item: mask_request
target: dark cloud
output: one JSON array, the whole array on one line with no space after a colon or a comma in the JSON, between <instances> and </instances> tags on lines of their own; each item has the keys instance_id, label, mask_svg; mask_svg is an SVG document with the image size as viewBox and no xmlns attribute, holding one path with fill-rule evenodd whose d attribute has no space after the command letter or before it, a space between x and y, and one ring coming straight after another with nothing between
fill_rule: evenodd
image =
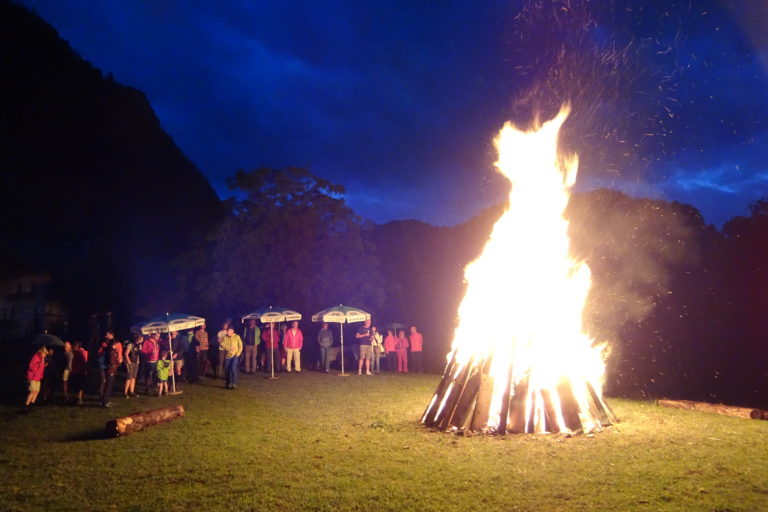
<instances>
[{"instance_id":1,"label":"dark cloud","mask_svg":"<svg viewBox=\"0 0 768 512\"><path fill-rule=\"evenodd\" d=\"M347 187L349 203L362 215L377 221L413 217L442 225L459 222L501 198L506 185L493 173L491 139L506 119L523 120L539 109L546 113L567 98L575 105L567 140L582 156L581 188L603 185L689 202L702 209L710 223L744 211L758 190L765 191L766 146L762 144L768 101L765 84L766 40L762 27L768 13L757 0L646 3L626 0L566 2L534 1L386 1L278 2L222 1L53 2L25 0L87 59L122 82L145 91L165 128L223 196L227 177L239 168L301 166Z\"/></svg>"}]
</instances>

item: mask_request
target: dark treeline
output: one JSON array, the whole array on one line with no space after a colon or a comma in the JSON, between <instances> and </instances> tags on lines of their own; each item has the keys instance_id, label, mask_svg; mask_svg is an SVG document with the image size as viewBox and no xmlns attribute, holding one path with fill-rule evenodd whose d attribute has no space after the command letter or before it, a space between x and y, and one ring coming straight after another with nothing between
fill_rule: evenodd
<instances>
[{"instance_id":1,"label":"dark treeline","mask_svg":"<svg viewBox=\"0 0 768 512\"><path fill-rule=\"evenodd\" d=\"M424 358L429 370L440 372L449 348L457 309L464 290L463 267L478 255L503 206L497 206L456 227L436 227L417 221L399 221L375 226L356 216L343 201L344 189L298 168L239 171L230 180L234 199L219 201L207 181L162 129L143 93L114 82L74 54L51 27L19 5L0 0L0 48L4 77L0 99L0 184L5 193L0 212L0 270L5 276L32 270L49 272L53 279L52 297L68 307L74 336L87 335L87 319L92 312L113 310L121 337L133 321L172 310L205 316L214 323L269 304L297 309L307 317L322 308L342 302L371 310L375 323L399 322L418 325L425 336ZM608 392L622 396L687 398L768 407L766 262L768 258L768 202L757 202L748 217L732 219L720 231L706 224L694 208L681 204L633 198L614 191L604 190L573 196L569 209L574 254L587 260L592 270L594 286L584 318L591 334L610 345ZM486 319L506 329L505 319ZM302 327L311 334L314 328L306 320Z\"/></svg>"}]
</instances>

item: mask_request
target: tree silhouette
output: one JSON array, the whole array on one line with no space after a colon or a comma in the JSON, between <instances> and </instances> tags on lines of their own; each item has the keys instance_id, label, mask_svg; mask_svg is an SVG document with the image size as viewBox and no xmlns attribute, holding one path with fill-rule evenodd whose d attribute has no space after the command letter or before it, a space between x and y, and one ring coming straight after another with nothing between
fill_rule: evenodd
<instances>
[{"instance_id":1,"label":"tree silhouette","mask_svg":"<svg viewBox=\"0 0 768 512\"><path fill-rule=\"evenodd\" d=\"M269 305L290 307L308 313L338 303L351 303L372 309L379 308L383 304L385 289L379 271L379 263L366 236L367 225L345 204L343 187L317 177L306 170L294 167L275 169L264 167L249 171L239 170L229 181L229 186L237 195L225 202L229 214L217 227L209 238L180 260L182 291L202 310L222 312L241 312L254 307Z\"/></svg>"}]
</instances>

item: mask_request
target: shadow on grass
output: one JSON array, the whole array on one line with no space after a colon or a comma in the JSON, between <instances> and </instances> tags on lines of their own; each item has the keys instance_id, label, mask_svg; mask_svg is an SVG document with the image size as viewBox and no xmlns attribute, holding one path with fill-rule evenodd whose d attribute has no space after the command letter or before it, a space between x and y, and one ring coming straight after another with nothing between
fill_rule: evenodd
<instances>
[{"instance_id":1,"label":"shadow on grass","mask_svg":"<svg viewBox=\"0 0 768 512\"><path fill-rule=\"evenodd\" d=\"M103 440L114 439L114 437L107 435L104 429L93 430L73 433L59 440L62 443L67 443L88 441Z\"/></svg>"}]
</instances>

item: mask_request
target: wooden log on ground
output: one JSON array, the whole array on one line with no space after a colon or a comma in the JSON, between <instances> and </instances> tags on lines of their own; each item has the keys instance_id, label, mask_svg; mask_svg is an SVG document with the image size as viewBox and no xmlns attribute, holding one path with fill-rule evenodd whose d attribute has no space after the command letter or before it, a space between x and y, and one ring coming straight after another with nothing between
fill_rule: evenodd
<instances>
[{"instance_id":1,"label":"wooden log on ground","mask_svg":"<svg viewBox=\"0 0 768 512\"><path fill-rule=\"evenodd\" d=\"M768 411L765 410L719 404L714 404L703 402L699 402L684 400L659 400L658 405L666 407L689 410L695 410L748 419L768 420Z\"/></svg>"},{"instance_id":2,"label":"wooden log on ground","mask_svg":"<svg viewBox=\"0 0 768 512\"><path fill-rule=\"evenodd\" d=\"M132 433L140 431L148 427L168 422L185 415L185 411L182 405L169 407L136 413L123 417L108 421L105 427L106 434L111 437L116 437L128 435Z\"/></svg>"}]
</instances>

